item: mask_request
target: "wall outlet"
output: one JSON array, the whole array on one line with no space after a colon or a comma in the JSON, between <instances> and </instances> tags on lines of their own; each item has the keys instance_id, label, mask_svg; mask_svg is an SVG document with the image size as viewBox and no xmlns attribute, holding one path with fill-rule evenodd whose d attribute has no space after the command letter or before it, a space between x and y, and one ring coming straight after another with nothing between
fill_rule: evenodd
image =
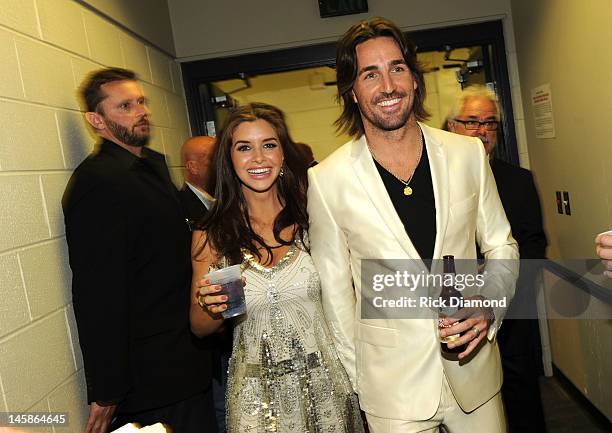
<instances>
[{"instance_id":1,"label":"wall outlet","mask_svg":"<svg viewBox=\"0 0 612 433\"><path fill-rule=\"evenodd\" d=\"M567 191L563 191L563 200L564 210L566 215L571 215L571 210L570 203L569 194Z\"/></svg>"}]
</instances>

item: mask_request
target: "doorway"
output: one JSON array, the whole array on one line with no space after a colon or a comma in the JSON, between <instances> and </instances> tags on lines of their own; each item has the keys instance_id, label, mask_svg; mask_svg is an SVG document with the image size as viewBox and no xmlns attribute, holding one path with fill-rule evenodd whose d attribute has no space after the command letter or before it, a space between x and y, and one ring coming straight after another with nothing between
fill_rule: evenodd
<instances>
[{"instance_id":1,"label":"doorway","mask_svg":"<svg viewBox=\"0 0 612 433\"><path fill-rule=\"evenodd\" d=\"M316 159L321 160L347 141L349 137L337 134L333 125L340 112L335 100L335 42L264 53L184 63L182 68L193 135L215 135L232 107L250 102L266 102L279 107L286 113L289 128L294 140L307 143L313 148ZM495 156L515 165L519 164L502 25L501 20L483 23L407 33L418 46L418 60L424 65L427 96L425 103L432 117L425 123L436 128L443 127L450 107L464 87L471 84L486 84L498 93L504 116Z\"/></svg>"}]
</instances>

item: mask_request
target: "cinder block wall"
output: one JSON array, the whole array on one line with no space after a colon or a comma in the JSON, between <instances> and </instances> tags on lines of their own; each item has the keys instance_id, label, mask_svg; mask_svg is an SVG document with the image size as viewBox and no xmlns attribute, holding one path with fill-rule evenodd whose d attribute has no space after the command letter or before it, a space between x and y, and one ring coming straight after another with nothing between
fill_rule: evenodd
<instances>
[{"instance_id":1,"label":"cinder block wall","mask_svg":"<svg viewBox=\"0 0 612 433\"><path fill-rule=\"evenodd\" d=\"M171 58L92 11L71 0L0 0L0 176L0 411L62 411L70 413L70 426L66 428L29 429L44 432L82 432L88 416L81 356L71 303L69 268L60 200L71 172L91 150L97 139L86 127L75 91L88 71L105 66L120 66L135 70L140 75L152 109L155 128L152 147L166 154L176 181L181 181L179 147L189 133L188 123L178 65Z\"/></svg>"}]
</instances>

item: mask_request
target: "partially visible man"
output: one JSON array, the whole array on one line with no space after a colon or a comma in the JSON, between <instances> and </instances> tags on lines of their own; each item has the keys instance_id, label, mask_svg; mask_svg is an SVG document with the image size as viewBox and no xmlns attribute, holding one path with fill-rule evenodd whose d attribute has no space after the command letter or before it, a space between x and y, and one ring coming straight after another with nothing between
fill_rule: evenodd
<instances>
[{"instance_id":1,"label":"partially visible man","mask_svg":"<svg viewBox=\"0 0 612 433\"><path fill-rule=\"evenodd\" d=\"M187 140L182 146L181 153L183 166L185 170L185 183L180 191L181 200L190 226L193 229L197 223L205 216L212 206L214 199L211 193L214 176L212 172L212 159L215 148L215 138L208 136L195 136Z\"/></svg>"},{"instance_id":2,"label":"partially visible man","mask_svg":"<svg viewBox=\"0 0 612 433\"><path fill-rule=\"evenodd\" d=\"M540 201L531 172L491 157L497 143L501 112L496 94L484 85L466 87L450 112L447 128L452 132L467 136L478 137L484 144L502 203L511 226L513 236L518 242L520 256L523 261L515 295L507 315L519 318L505 321L497 336L500 347L504 377L502 392L511 433L545 432L546 428L543 413L538 379L541 362L540 338L538 321L533 319L536 315L536 303L534 273L531 259L544 259L547 240L543 227Z\"/></svg>"},{"instance_id":3,"label":"partially visible man","mask_svg":"<svg viewBox=\"0 0 612 433\"><path fill-rule=\"evenodd\" d=\"M216 146L216 138L208 136L196 136L188 139L183 145L181 151L182 160L185 171L185 183L180 191L180 196L187 221L191 230L194 230L207 214L212 207L215 200L212 194L214 190L215 176L212 160ZM210 350L212 355L212 386L215 412L219 433L225 433L226 429L225 416L225 399L228 363L232 348L232 330L224 327L220 332L213 335L198 343L203 350Z\"/></svg>"},{"instance_id":4,"label":"partially visible man","mask_svg":"<svg viewBox=\"0 0 612 433\"><path fill-rule=\"evenodd\" d=\"M427 273L430 260L453 254L457 259L476 259L476 240L489 263L497 260L498 271L485 287L499 299L512 296L518 265L518 252L498 195L482 144L478 139L462 137L432 128L420 122L429 116L424 108L425 80L417 61L415 47L393 23L380 17L353 25L339 41L336 66L339 99L342 104L342 113L336 124L354 138L309 171L308 211L310 216L311 253L321 279L323 308L341 360L357 393L372 433L436 432L442 424L452 433L500 433L506 430L500 394L501 368L495 334L504 312L496 309L494 318L487 309L475 308L461 322L445 320L441 323L450 327L440 331L434 318L396 319L388 308L378 310L376 320L362 316L362 262L366 259L402 259L418 272ZM450 347L466 345L458 360L442 357L439 338L461 333ZM386 263L389 273L400 272L396 263Z\"/></svg>"},{"instance_id":5,"label":"partially visible man","mask_svg":"<svg viewBox=\"0 0 612 433\"><path fill-rule=\"evenodd\" d=\"M605 268L604 274L609 278L612 278L612 231L608 231L598 235L595 240L596 246L596 254L600 257Z\"/></svg>"},{"instance_id":6,"label":"partially visible man","mask_svg":"<svg viewBox=\"0 0 612 433\"><path fill-rule=\"evenodd\" d=\"M210 385L210 361L208 353L195 349L189 329L190 281L190 234L182 213L177 190L172 183L163 155L146 148L150 135L150 113L141 87L132 71L110 67L91 74L83 84L82 94L87 110L85 117L101 140L99 147L75 169L62 200L73 280L72 289L73 303L83 357L90 413L85 433L105 433L128 422L137 422L147 426L164 421L177 433L215 432Z\"/></svg>"}]
</instances>

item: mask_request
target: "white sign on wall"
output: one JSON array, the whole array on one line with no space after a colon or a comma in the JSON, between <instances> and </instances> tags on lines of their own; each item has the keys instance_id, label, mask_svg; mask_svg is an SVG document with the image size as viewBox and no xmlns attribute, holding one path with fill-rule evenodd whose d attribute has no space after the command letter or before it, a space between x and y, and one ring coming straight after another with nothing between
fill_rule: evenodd
<instances>
[{"instance_id":1,"label":"white sign on wall","mask_svg":"<svg viewBox=\"0 0 612 433\"><path fill-rule=\"evenodd\" d=\"M531 100L533 108L536 137L539 138L555 138L555 129L554 120L551 91L549 83L531 89Z\"/></svg>"}]
</instances>

